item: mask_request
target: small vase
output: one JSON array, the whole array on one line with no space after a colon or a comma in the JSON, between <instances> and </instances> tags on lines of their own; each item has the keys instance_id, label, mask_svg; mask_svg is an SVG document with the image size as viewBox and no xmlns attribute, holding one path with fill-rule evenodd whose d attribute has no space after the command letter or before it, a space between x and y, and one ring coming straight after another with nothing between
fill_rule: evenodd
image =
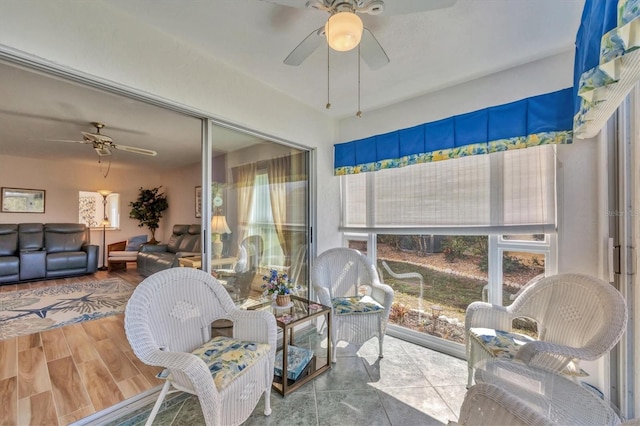
<instances>
[{"instance_id":1,"label":"small vase","mask_svg":"<svg viewBox=\"0 0 640 426\"><path fill-rule=\"evenodd\" d=\"M277 295L276 300L276 304L279 306L285 306L289 304L291 300L290 297L290 295Z\"/></svg>"}]
</instances>

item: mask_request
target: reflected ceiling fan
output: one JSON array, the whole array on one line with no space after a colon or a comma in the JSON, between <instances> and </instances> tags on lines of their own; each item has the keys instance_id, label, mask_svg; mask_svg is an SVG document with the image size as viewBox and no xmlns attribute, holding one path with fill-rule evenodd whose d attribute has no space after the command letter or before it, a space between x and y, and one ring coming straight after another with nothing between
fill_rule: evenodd
<instances>
[{"instance_id":1,"label":"reflected ceiling fan","mask_svg":"<svg viewBox=\"0 0 640 426\"><path fill-rule=\"evenodd\" d=\"M52 139L48 139L49 141L66 142L89 144L94 148L99 157L110 156L112 155L112 149L150 156L156 156L157 152L156 151L114 143L112 138L99 132L104 128L105 124L98 122L92 122L91 125L95 127L96 133L82 132L83 140L72 140Z\"/></svg>"},{"instance_id":2,"label":"reflected ceiling fan","mask_svg":"<svg viewBox=\"0 0 640 426\"><path fill-rule=\"evenodd\" d=\"M380 44L370 30L364 27L362 20L357 14L378 15L382 13L386 15L415 13L444 8L451 6L458 0L309 0L305 2L301 0L262 0L267 2L284 6L309 8L327 12L331 15L323 26L313 31L285 58L284 64L298 66L317 49L325 40L331 48L337 51L348 51L360 45L360 56L373 71L389 63L389 58Z\"/></svg>"}]
</instances>

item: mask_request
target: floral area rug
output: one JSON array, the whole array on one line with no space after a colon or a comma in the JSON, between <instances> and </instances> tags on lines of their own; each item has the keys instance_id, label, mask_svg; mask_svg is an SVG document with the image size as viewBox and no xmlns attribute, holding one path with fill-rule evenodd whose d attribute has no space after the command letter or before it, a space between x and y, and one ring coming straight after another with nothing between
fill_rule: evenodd
<instances>
[{"instance_id":1,"label":"floral area rug","mask_svg":"<svg viewBox=\"0 0 640 426\"><path fill-rule=\"evenodd\" d=\"M0 340L39 332L54 328L122 313L135 287L119 278L113 278L104 280L75 283L4 293L0 293Z\"/></svg>"}]
</instances>

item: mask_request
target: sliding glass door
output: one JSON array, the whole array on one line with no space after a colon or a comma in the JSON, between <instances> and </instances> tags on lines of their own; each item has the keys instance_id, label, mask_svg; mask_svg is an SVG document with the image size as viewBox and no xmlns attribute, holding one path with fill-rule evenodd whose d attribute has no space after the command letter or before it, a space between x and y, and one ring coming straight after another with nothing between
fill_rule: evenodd
<instances>
[{"instance_id":1,"label":"sliding glass door","mask_svg":"<svg viewBox=\"0 0 640 426\"><path fill-rule=\"evenodd\" d=\"M210 231L211 235L209 250L211 270L222 281L236 303L248 304L262 298L262 278L271 268L286 273L299 287L298 294L308 297L309 191L309 151L290 146L237 130L214 125L212 131L211 174L212 178L210 199L211 211Z\"/></svg>"}]
</instances>

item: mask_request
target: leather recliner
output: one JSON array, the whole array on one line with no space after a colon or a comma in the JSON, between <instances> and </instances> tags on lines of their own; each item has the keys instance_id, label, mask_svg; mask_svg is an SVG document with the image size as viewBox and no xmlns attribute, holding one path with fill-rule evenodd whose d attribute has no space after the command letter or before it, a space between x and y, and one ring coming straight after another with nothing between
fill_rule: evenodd
<instances>
[{"instance_id":1,"label":"leather recliner","mask_svg":"<svg viewBox=\"0 0 640 426\"><path fill-rule=\"evenodd\" d=\"M138 252L137 261L137 271L143 276L148 276L156 272L166 269L179 266L179 259L182 257L201 255L201 228L199 224L182 224L173 226L172 234L167 244L159 244L155 245L147 244L143 244Z\"/></svg>"},{"instance_id":2,"label":"leather recliner","mask_svg":"<svg viewBox=\"0 0 640 426\"><path fill-rule=\"evenodd\" d=\"M0 224L0 284L32 280L54 278L94 273L97 269L99 246L86 244L86 225L74 223L55 223L49 224L33 223L23 224Z\"/></svg>"}]
</instances>

